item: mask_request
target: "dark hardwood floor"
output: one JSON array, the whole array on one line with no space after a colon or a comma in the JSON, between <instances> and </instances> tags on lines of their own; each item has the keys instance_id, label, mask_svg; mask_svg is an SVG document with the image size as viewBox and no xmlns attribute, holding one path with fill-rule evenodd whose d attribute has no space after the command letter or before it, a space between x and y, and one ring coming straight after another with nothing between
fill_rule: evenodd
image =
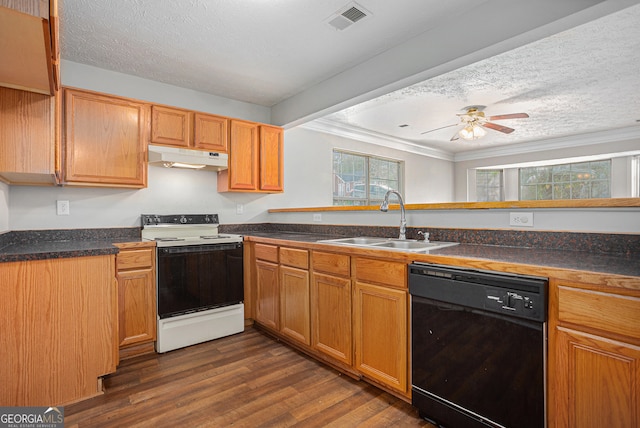
<instances>
[{"instance_id":1,"label":"dark hardwood floor","mask_svg":"<svg viewBox=\"0 0 640 428\"><path fill-rule=\"evenodd\" d=\"M417 412L411 405L365 382L354 380L300 353L253 328L249 328L243 333L163 354L142 356L123 361L115 373L105 378L105 394L65 407L65 427L202 427L295 427L434 427L418 417Z\"/></svg>"}]
</instances>

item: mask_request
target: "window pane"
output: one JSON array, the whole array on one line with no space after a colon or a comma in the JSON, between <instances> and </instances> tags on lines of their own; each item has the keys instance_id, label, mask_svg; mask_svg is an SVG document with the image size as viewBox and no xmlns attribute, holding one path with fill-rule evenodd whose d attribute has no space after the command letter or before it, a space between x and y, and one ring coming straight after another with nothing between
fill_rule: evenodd
<instances>
[{"instance_id":1,"label":"window pane","mask_svg":"<svg viewBox=\"0 0 640 428\"><path fill-rule=\"evenodd\" d=\"M476 201L499 201L503 200L503 170L476 170Z\"/></svg>"},{"instance_id":2,"label":"window pane","mask_svg":"<svg viewBox=\"0 0 640 428\"><path fill-rule=\"evenodd\" d=\"M602 160L604 161L585 162L538 167L523 168L519 169L520 189L520 200L570 199L601 198L610 198L611 160Z\"/></svg>"},{"instance_id":3,"label":"window pane","mask_svg":"<svg viewBox=\"0 0 640 428\"><path fill-rule=\"evenodd\" d=\"M350 153L334 150L334 162L333 166L334 182L333 197L334 205L371 205L381 202L388 190L396 190L402 193L401 174L402 176L401 162L364 155Z\"/></svg>"}]
</instances>

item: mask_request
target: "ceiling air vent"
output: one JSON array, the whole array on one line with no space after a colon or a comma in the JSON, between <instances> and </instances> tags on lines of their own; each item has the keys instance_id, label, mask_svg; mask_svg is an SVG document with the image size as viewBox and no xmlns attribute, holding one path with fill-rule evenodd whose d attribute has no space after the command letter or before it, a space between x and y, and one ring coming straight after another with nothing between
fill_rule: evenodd
<instances>
[{"instance_id":1,"label":"ceiling air vent","mask_svg":"<svg viewBox=\"0 0 640 428\"><path fill-rule=\"evenodd\" d=\"M353 24L371 15L371 14L358 4L354 3L351 3L341 9L328 19L328 23L337 30L344 30Z\"/></svg>"}]
</instances>

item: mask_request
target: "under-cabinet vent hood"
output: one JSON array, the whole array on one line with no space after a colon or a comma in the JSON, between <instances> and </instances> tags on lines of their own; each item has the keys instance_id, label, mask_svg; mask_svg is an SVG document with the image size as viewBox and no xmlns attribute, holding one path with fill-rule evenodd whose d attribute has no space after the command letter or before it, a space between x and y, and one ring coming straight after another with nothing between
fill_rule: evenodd
<instances>
[{"instance_id":1,"label":"under-cabinet vent hood","mask_svg":"<svg viewBox=\"0 0 640 428\"><path fill-rule=\"evenodd\" d=\"M228 168L228 154L190 149L184 149L153 145L148 145L148 156L149 164L171 168L184 168L217 171L223 170Z\"/></svg>"}]
</instances>

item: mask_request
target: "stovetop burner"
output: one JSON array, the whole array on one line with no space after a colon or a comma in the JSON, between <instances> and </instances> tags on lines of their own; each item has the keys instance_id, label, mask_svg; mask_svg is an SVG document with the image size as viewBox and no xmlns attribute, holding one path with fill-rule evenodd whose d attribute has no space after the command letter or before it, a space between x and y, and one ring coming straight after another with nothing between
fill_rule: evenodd
<instances>
[{"instance_id":1,"label":"stovetop burner","mask_svg":"<svg viewBox=\"0 0 640 428\"><path fill-rule=\"evenodd\" d=\"M218 214L180 214L178 215L141 215L142 229L142 238L146 240L153 240L157 242L157 246L175 246L242 242L242 235L218 234Z\"/></svg>"}]
</instances>

